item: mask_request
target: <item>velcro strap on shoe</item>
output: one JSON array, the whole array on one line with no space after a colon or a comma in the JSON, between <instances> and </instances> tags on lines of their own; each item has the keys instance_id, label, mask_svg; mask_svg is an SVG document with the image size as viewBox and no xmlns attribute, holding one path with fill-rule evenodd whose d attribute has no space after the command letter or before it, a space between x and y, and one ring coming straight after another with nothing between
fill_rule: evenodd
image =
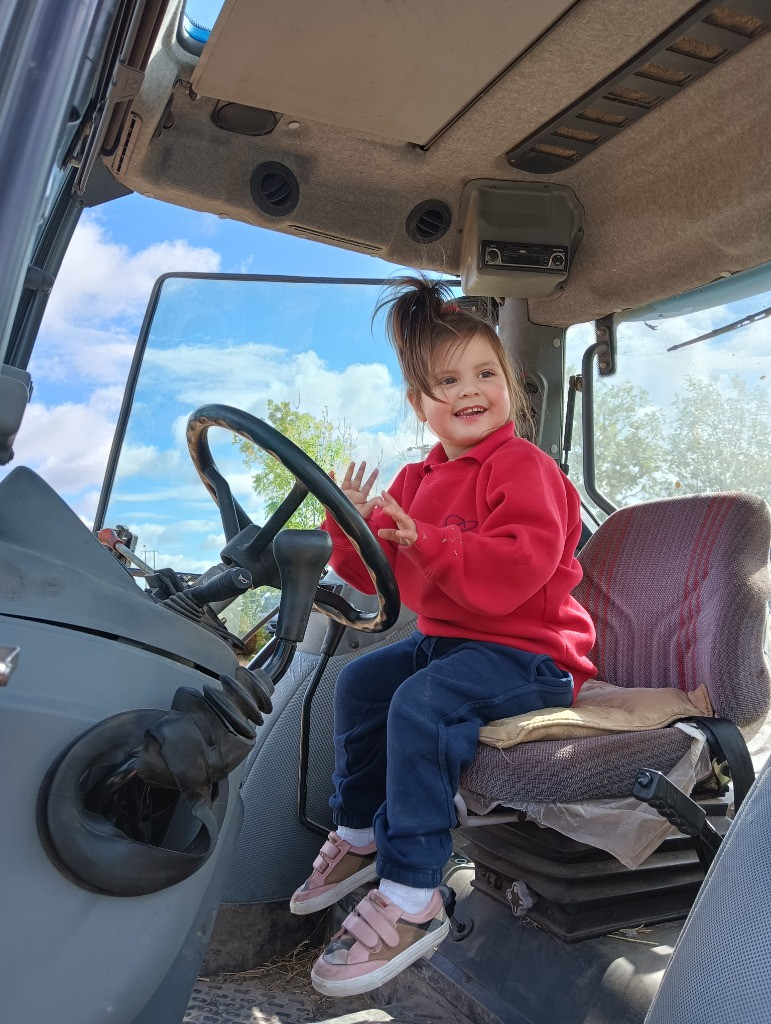
<instances>
[{"instance_id":1,"label":"velcro strap on shoe","mask_svg":"<svg viewBox=\"0 0 771 1024\"><path fill-rule=\"evenodd\" d=\"M400 940L398 933L391 919L371 899L364 899L356 909L358 913L386 944L392 947L397 946Z\"/></svg>"},{"instance_id":2,"label":"velcro strap on shoe","mask_svg":"<svg viewBox=\"0 0 771 1024\"><path fill-rule=\"evenodd\" d=\"M340 858L342 853L340 845L328 839L322 846L316 858L313 863L313 869L321 874L325 874L333 863Z\"/></svg>"},{"instance_id":3,"label":"velcro strap on shoe","mask_svg":"<svg viewBox=\"0 0 771 1024\"><path fill-rule=\"evenodd\" d=\"M347 916L343 922L342 928L350 934L370 951L376 950L382 943L381 937L366 921L361 918L357 912L358 908Z\"/></svg>"}]
</instances>

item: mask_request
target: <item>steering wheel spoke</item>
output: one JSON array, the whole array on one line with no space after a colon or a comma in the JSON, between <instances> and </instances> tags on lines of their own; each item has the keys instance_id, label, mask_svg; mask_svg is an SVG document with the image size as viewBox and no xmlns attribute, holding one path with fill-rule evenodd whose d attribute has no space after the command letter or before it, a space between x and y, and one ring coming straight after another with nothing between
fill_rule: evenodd
<instances>
[{"instance_id":1,"label":"steering wheel spoke","mask_svg":"<svg viewBox=\"0 0 771 1024\"><path fill-rule=\"evenodd\" d=\"M252 522L248 516L233 496L230 486L226 480L212 462L201 477L219 509L225 535L228 542Z\"/></svg>"},{"instance_id":2,"label":"steering wheel spoke","mask_svg":"<svg viewBox=\"0 0 771 1024\"><path fill-rule=\"evenodd\" d=\"M250 553L257 555L272 542L277 534L301 505L309 492L307 487L300 482L296 480L290 492L262 527L250 548Z\"/></svg>"},{"instance_id":3,"label":"steering wheel spoke","mask_svg":"<svg viewBox=\"0 0 771 1024\"><path fill-rule=\"evenodd\" d=\"M335 520L357 550L373 582L378 600L378 609L374 612L362 612L334 593L317 589L314 607L340 623L362 631L379 632L389 628L397 619L400 608L398 588L392 569L380 545L356 509L330 477L306 453L273 427L251 414L225 405L206 405L195 411L188 420L187 441L192 461L204 485L219 507L229 548L238 547L239 534L243 541L239 549L248 561L264 560L268 547L309 492L315 496ZM207 438L208 431L213 425L228 430L250 441L277 459L295 477L295 486L261 529L256 526L233 497L229 486L213 461Z\"/></svg>"}]
</instances>

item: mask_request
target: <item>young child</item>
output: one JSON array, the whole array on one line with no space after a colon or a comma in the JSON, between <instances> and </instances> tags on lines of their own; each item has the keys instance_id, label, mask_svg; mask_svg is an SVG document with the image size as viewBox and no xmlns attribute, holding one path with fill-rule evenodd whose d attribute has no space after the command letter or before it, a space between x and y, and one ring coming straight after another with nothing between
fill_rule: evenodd
<instances>
[{"instance_id":1,"label":"young child","mask_svg":"<svg viewBox=\"0 0 771 1024\"><path fill-rule=\"evenodd\" d=\"M546 707L570 705L581 683L596 671L587 656L595 637L590 617L570 594L582 575L574 554L581 531L578 494L553 459L516 434L513 420L524 417L526 402L495 329L449 302L441 284L417 277L396 282L396 295L385 301L388 333L396 349L411 406L440 440L422 463L406 466L380 497L369 497L377 474L350 464L341 486L381 542L396 575L404 603L419 615L412 637L362 656L339 673L334 696L335 761L333 807L337 827L322 847L309 878L292 897L290 909L300 915L326 908L363 883L380 877L380 883L358 905L315 964L311 976L315 989L332 996L357 994L375 988L436 947L448 930L441 879L452 848L450 830L456 823L454 800L462 768L474 758L481 724ZM373 593L371 580L354 548L329 516L323 525L335 541L332 565L341 576L363 592Z\"/></svg>"}]
</instances>

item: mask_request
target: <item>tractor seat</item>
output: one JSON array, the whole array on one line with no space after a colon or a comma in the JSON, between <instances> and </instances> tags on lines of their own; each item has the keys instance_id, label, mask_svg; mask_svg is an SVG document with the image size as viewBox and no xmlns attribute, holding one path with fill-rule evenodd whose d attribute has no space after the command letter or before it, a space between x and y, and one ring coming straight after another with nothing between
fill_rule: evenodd
<instances>
[{"instance_id":1,"label":"tractor seat","mask_svg":"<svg viewBox=\"0 0 771 1024\"><path fill-rule=\"evenodd\" d=\"M771 583L769 576L771 518L766 501L747 493L719 493L653 501L619 509L606 520L582 549L579 557L585 575L574 593L596 623L597 639L592 654L600 678L620 688L677 688L684 697L705 689L715 717L743 728L767 716L771 702L771 674L764 650ZM693 738L676 726L659 729L557 738L496 747L480 743L476 757L461 775L461 796L482 811L497 805L514 808L535 804L568 804L629 798L639 769L648 768L667 774L688 754Z\"/></svg>"}]
</instances>

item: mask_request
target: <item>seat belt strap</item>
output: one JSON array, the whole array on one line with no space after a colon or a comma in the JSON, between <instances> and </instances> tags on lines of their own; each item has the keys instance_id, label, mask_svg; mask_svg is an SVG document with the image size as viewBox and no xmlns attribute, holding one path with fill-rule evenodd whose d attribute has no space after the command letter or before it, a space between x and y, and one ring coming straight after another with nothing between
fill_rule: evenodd
<instances>
[{"instance_id":1,"label":"seat belt strap","mask_svg":"<svg viewBox=\"0 0 771 1024\"><path fill-rule=\"evenodd\" d=\"M720 761L727 761L733 785L734 797L734 816L738 810L755 778L754 766L744 737L736 724L728 720L717 718L699 717L687 720L695 724L706 734L711 753Z\"/></svg>"}]
</instances>

